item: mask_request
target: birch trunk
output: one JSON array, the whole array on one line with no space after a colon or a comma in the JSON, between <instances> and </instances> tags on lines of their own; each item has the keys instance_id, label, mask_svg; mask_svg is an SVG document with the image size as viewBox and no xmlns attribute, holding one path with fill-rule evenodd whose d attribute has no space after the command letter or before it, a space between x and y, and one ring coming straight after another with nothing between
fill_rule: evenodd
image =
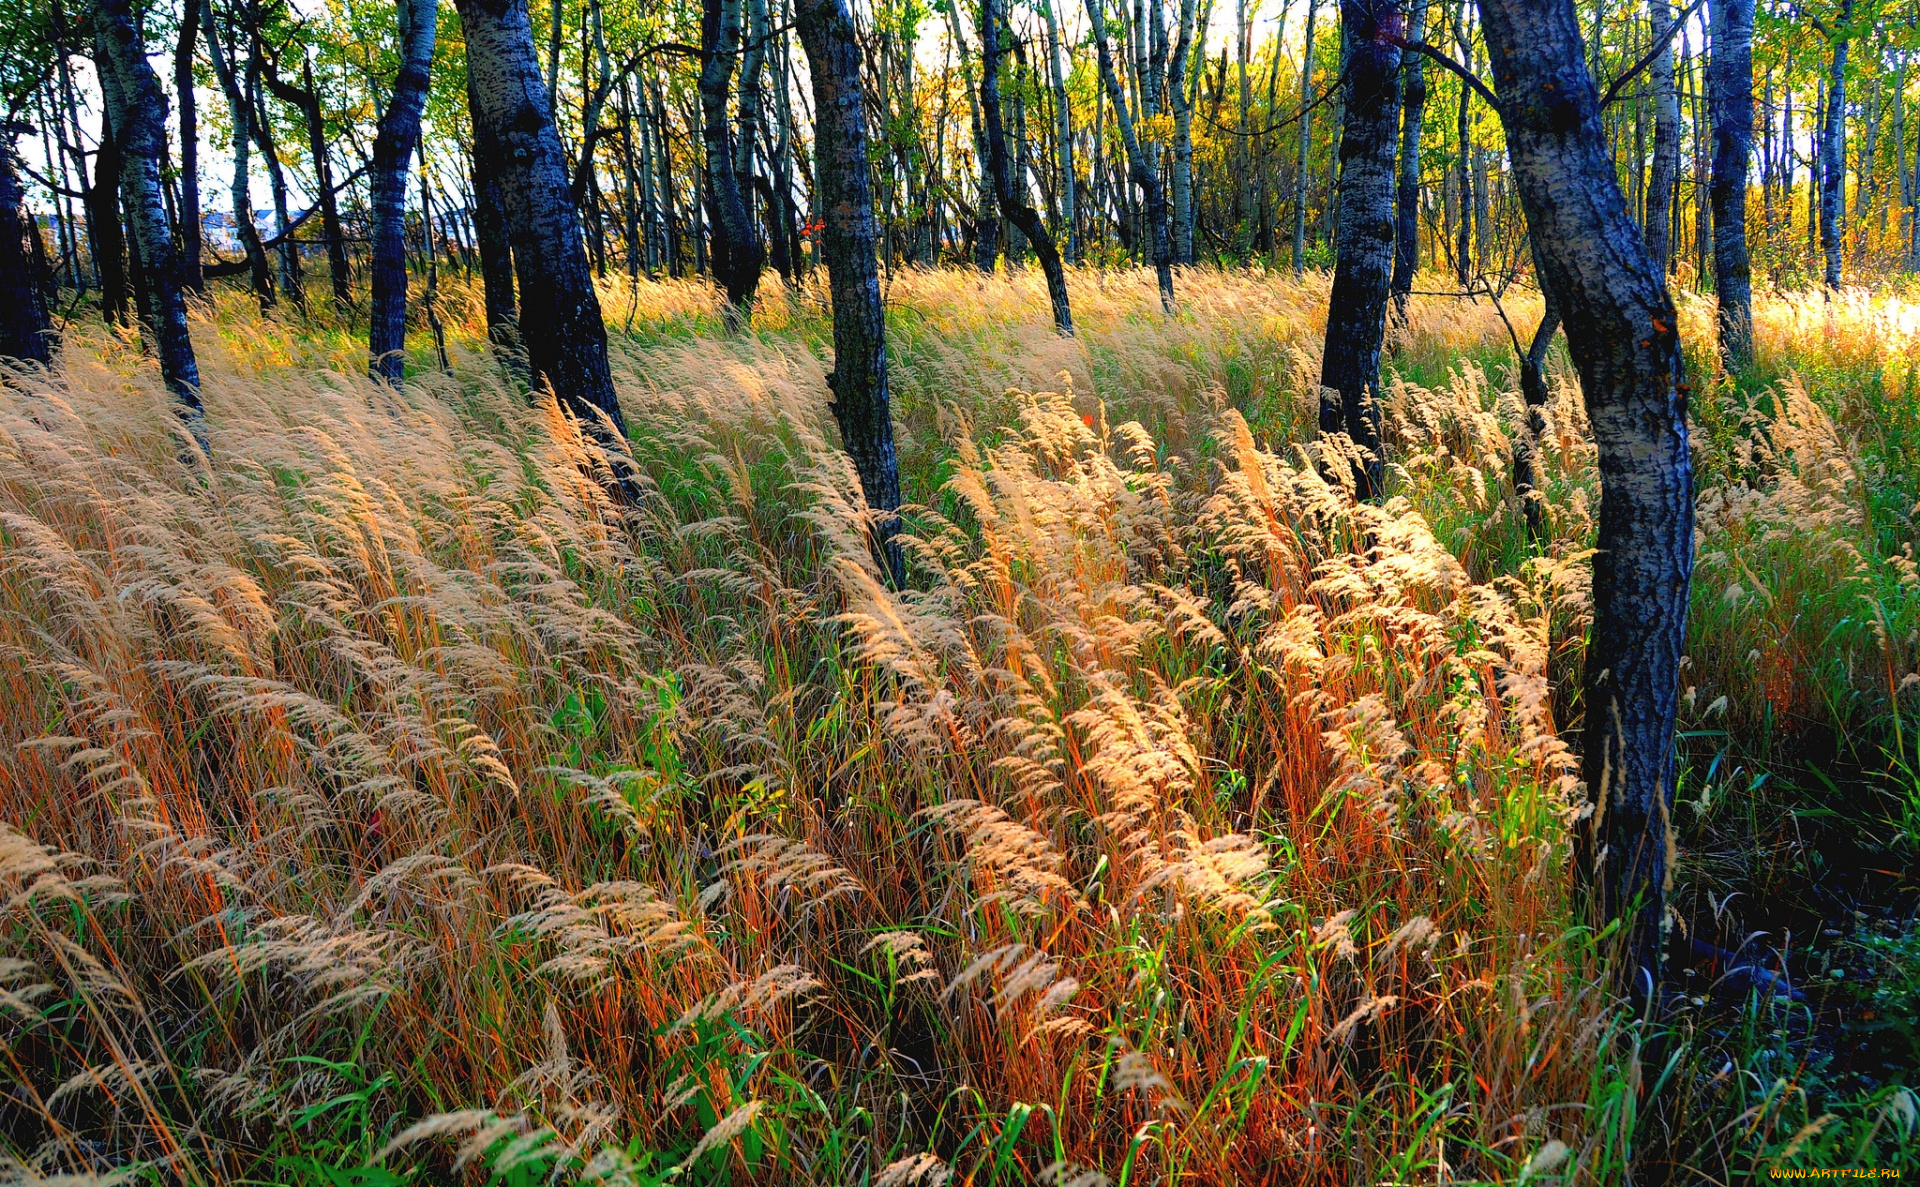
<instances>
[{"instance_id":1,"label":"birch trunk","mask_svg":"<svg viewBox=\"0 0 1920 1187\"><path fill-rule=\"evenodd\" d=\"M166 215L161 183L160 159L165 140L166 100L135 27L129 0L97 0L93 15L96 64L120 153L119 188L133 231L152 310L149 328L155 339L162 375L188 433L203 455L208 451L198 369L189 329L178 253Z\"/></svg>"},{"instance_id":2,"label":"birch trunk","mask_svg":"<svg viewBox=\"0 0 1920 1187\"><path fill-rule=\"evenodd\" d=\"M729 324L737 328L749 314L764 262L764 249L754 225L736 170L730 135L728 105L736 58L740 56L741 0L704 0L702 14L702 64L699 86L707 175L707 192L712 204L712 267L727 296Z\"/></svg>"},{"instance_id":3,"label":"birch trunk","mask_svg":"<svg viewBox=\"0 0 1920 1187\"><path fill-rule=\"evenodd\" d=\"M40 262L42 253L34 250L28 236L38 237L38 227L25 202L25 191L19 180L11 132L0 131L0 356L43 364L51 364L54 335Z\"/></svg>"},{"instance_id":4,"label":"birch trunk","mask_svg":"<svg viewBox=\"0 0 1920 1187\"><path fill-rule=\"evenodd\" d=\"M896 541L901 491L890 414L884 312L876 255L877 238L868 159L868 138L860 77L860 52L853 21L844 0L794 0L799 34L809 62L814 98L823 254L827 264L834 325L834 365L826 380L833 396L832 409L868 506L880 514L870 536L877 559L896 588L904 582L904 561Z\"/></svg>"},{"instance_id":5,"label":"birch trunk","mask_svg":"<svg viewBox=\"0 0 1920 1187\"><path fill-rule=\"evenodd\" d=\"M276 303L271 273L254 220L250 193L251 107L227 57L209 0L200 0L200 18L208 45L209 58L228 101L233 123L232 138L233 175L230 193L236 234L243 246L253 290L262 310L271 309Z\"/></svg>"},{"instance_id":6,"label":"birch trunk","mask_svg":"<svg viewBox=\"0 0 1920 1187\"><path fill-rule=\"evenodd\" d=\"M526 0L456 0L468 49L469 92L476 147L476 168L492 174L505 212L522 307L538 313L519 324L533 378L549 385L557 401L608 447L615 470L611 483L615 496L632 502L639 494L614 436L624 436L625 428L608 363L607 338L566 173L567 161L556 130L533 39Z\"/></svg>"},{"instance_id":7,"label":"birch trunk","mask_svg":"<svg viewBox=\"0 0 1920 1187\"><path fill-rule=\"evenodd\" d=\"M989 155L989 165L999 206L1031 244L1042 265L1057 333L1072 338L1074 330L1061 256L1037 211L1027 203L1025 194L1015 189L1001 118L999 76L1003 51L1002 38L1006 17L1000 6L1007 0L982 0L982 64L980 99Z\"/></svg>"},{"instance_id":8,"label":"birch trunk","mask_svg":"<svg viewBox=\"0 0 1920 1187\"><path fill-rule=\"evenodd\" d=\"M1127 102L1124 90L1113 65L1102 7L1102 0L1086 0L1101 73L1121 134L1133 182L1142 192L1163 311L1171 314L1175 307L1166 203L1157 168L1143 151Z\"/></svg>"},{"instance_id":9,"label":"birch trunk","mask_svg":"<svg viewBox=\"0 0 1920 1187\"><path fill-rule=\"evenodd\" d=\"M1394 254L1395 141L1399 123L1402 14L1390 1L1342 0L1342 31L1346 60L1346 103L1339 153L1342 165L1334 274L1330 297L1321 383L1320 431L1324 434L1344 433L1362 453L1355 470L1358 496L1364 499L1383 495L1384 463L1379 400L1379 371Z\"/></svg>"},{"instance_id":10,"label":"birch trunk","mask_svg":"<svg viewBox=\"0 0 1920 1187\"><path fill-rule=\"evenodd\" d=\"M369 369L372 377L398 387L403 380L407 291L407 271L404 220L408 169L416 147L427 92L437 24L437 0L400 0L398 14L402 52L401 69L378 126L369 173L372 210L371 299L369 314Z\"/></svg>"},{"instance_id":11,"label":"birch trunk","mask_svg":"<svg viewBox=\"0 0 1920 1187\"><path fill-rule=\"evenodd\" d=\"M1687 425L1687 387L1674 306L1661 271L1647 254L1614 173L1572 0L1481 0L1480 11L1519 195L1538 252L1543 283L1561 314L1599 454L1602 491L1593 579L1594 621L1585 663L1583 764L1592 810L1580 827L1576 850L1603 917L1625 920L1623 970L1634 993L1649 997L1660 978L1672 837L1670 811L1675 776L1673 740L1692 566L1693 500Z\"/></svg>"},{"instance_id":12,"label":"birch trunk","mask_svg":"<svg viewBox=\"0 0 1920 1187\"><path fill-rule=\"evenodd\" d=\"M1390 289L1397 318L1404 325L1407 319L1407 303L1415 273L1419 266L1419 206L1421 182L1421 141L1427 90L1424 74L1424 55L1414 54L1401 63L1402 107L1395 216L1395 253ZM1414 0L1408 19L1408 38L1415 43L1423 39L1428 0Z\"/></svg>"},{"instance_id":13,"label":"birch trunk","mask_svg":"<svg viewBox=\"0 0 1920 1187\"><path fill-rule=\"evenodd\" d=\"M1729 370L1739 371L1750 363L1752 351L1751 277L1746 222L1747 173L1752 139L1752 48L1755 0L1713 0L1710 10L1713 42L1709 70L1714 148L1710 196L1713 222L1713 248L1719 345Z\"/></svg>"},{"instance_id":14,"label":"birch trunk","mask_svg":"<svg viewBox=\"0 0 1920 1187\"><path fill-rule=\"evenodd\" d=\"M1664 271L1671 266L1672 248L1670 228L1674 188L1678 176L1680 124L1674 58L1669 33L1674 20L1671 0L1651 0L1652 34L1655 42L1662 45L1650 67L1654 109L1653 161L1647 192L1643 229L1648 256Z\"/></svg>"},{"instance_id":15,"label":"birch trunk","mask_svg":"<svg viewBox=\"0 0 1920 1187\"><path fill-rule=\"evenodd\" d=\"M1039 0L1049 35L1049 66L1055 106L1057 166L1059 173L1061 227L1065 242L1065 257L1069 263L1079 264L1081 255L1076 215L1076 181L1074 169L1073 132L1071 105L1066 87L1060 24L1054 8L1054 0Z\"/></svg>"}]
</instances>

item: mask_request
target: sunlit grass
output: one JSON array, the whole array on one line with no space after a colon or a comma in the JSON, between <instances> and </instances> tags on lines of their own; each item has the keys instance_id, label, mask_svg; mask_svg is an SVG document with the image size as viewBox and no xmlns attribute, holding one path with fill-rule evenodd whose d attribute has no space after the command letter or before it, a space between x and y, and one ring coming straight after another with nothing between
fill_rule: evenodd
<instances>
[{"instance_id":1,"label":"sunlit grass","mask_svg":"<svg viewBox=\"0 0 1920 1187\"><path fill-rule=\"evenodd\" d=\"M1567 861L1578 790L1569 746L1596 484L1575 381L1558 362L1545 457L1551 538L1533 542L1511 494L1512 350L1492 304L1420 297L1389 361L1393 498L1374 508L1323 482L1313 427L1327 280L1192 271L1169 320L1143 272L1077 275L1075 341L1053 336L1038 274L898 271L886 277L893 387L910 521L911 589L889 592L872 569L822 380L830 333L820 286L765 285L751 330L725 337L712 289L688 281L605 286L617 382L651 498L626 518L600 494L592 448L549 403L530 407L485 356L479 307L463 280L443 278L453 372L417 346L404 396L372 386L350 326L257 314L235 293L197 323L213 465L187 472L157 374L133 341L74 328L57 375L14 373L0 393L0 846L3 1148L35 1175L141 1165L152 1178L315 1181L378 1161L401 1176L547 1171L640 1183L676 1166L690 1182L1021 1182L1082 1166L1128 1182L1357 1181L1544 1175L1613 1183L1636 1135L1646 1033L1608 995ZM1914 309L1894 298L1763 300L1756 371L1730 386L1697 373L1703 508L1689 705L1750 737L1786 718L1844 731L1887 720L1915 663L1911 437L1872 433L1881 403L1906 401ZM1793 1113L1779 1108L1724 1144L1753 1165L1793 1137ZM1539 307L1518 295L1504 309L1524 335ZM1686 306L1697 358L1712 310Z\"/></svg>"}]
</instances>

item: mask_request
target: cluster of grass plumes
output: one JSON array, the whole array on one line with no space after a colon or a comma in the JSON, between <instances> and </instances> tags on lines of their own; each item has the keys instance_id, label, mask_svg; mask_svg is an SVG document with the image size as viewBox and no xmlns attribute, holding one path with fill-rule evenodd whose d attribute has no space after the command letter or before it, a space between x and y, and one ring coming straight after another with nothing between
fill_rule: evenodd
<instances>
[{"instance_id":1,"label":"cluster of grass plumes","mask_svg":"<svg viewBox=\"0 0 1920 1187\"><path fill-rule=\"evenodd\" d=\"M910 589L888 590L870 565L852 473L834 446L821 362L828 333L816 290L766 288L752 333L722 337L710 290L682 282L603 292L646 505L623 514L593 479L604 460L549 403L530 406L478 350L473 310L449 298L453 370L423 369L401 397L368 383L350 344L228 301L198 326L213 462L187 471L157 376L130 342L74 332L57 375L11 373L0 392L0 1077L0 1149L23 1178L128 1169L196 1182L319 1181L377 1162L404 1179L552 1174L599 1181L1074 1182L1089 1168L1125 1182L1616 1176L1636 1130L1639 1034L1609 998L1570 883L1568 829L1577 792L1553 694L1583 631L1591 448L1563 373L1545 451L1553 539L1534 545L1507 486L1513 397L1475 361L1501 359L1506 330L1487 304L1417 300L1389 410L1399 495L1370 507L1321 477L1347 468L1309 441L1324 281L1196 274L1169 321L1138 273L1075 277L1077 341L1052 339L1038 278L907 272L890 277L895 393L909 497Z\"/></svg>"}]
</instances>

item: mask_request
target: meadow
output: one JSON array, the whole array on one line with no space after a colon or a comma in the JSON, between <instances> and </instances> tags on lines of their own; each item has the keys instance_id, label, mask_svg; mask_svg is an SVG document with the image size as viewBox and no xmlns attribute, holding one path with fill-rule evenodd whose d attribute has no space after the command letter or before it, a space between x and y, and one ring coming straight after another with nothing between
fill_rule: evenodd
<instances>
[{"instance_id":1,"label":"meadow","mask_svg":"<svg viewBox=\"0 0 1920 1187\"><path fill-rule=\"evenodd\" d=\"M373 385L355 332L225 295L195 322L212 464L188 467L157 370L134 337L75 322L54 373L16 368L0 380L0 1178L25 1182L396 1183L1620 1183L1631 1152L1645 1181L1727 1183L1782 1167L1920 1167L1920 945L1912 886L1920 835L1920 303L1899 290L1759 294L1752 370L1718 372L1710 298L1684 293L1700 522L1682 728L1672 1008L1649 1020L1615 995L1571 865L1590 540L1599 487L1575 378L1555 349L1539 539L1511 492L1519 402L1510 329L1529 337L1540 301L1418 297L1388 339L1390 497L1357 503L1314 432L1328 277L1194 269L1176 317L1161 315L1149 272L1084 270L1071 279L1077 339L1054 336L1039 274L898 270L884 277L910 580L889 590L865 547L860 496L827 410L824 292L766 281L749 330L727 334L714 290L692 282L611 283L601 293L644 502L611 505L599 445L487 356L476 293L442 280L449 369L420 351L403 394Z\"/></svg>"}]
</instances>

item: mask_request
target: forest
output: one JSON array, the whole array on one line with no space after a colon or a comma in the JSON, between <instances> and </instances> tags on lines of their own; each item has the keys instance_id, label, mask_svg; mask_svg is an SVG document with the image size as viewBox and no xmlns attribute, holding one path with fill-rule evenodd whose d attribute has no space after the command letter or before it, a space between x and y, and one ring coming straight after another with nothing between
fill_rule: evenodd
<instances>
[{"instance_id":1,"label":"forest","mask_svg":"<svg viewBox=\"0 0 1920 1187\"><path fill-rule=\"evenodd\" d=\"M1718 1184L1920 1172L1920 3L1881 0L0 0L0 1184L600 1185Z\"/></svg>"}]
</instances>

